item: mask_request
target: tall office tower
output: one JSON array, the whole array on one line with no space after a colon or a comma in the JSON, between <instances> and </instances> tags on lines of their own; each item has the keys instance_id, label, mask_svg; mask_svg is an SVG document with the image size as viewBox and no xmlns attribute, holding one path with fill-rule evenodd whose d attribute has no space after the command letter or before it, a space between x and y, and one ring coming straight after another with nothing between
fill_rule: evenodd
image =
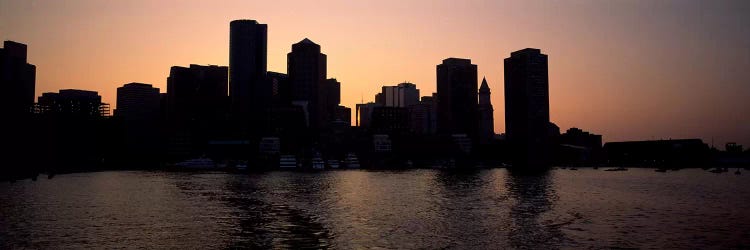
<instances>
[{"instance_id":1,"label":"tall office tower","mask_svg":"<svg viewBox=\"0 0 750 250\"><path fill-rule=\"evenodd\" d=\"M254 20L234 20L230 24L229 67L229 93L231 101L231 107L233 115L240 120L251 121L249 130L257 129L251 126L259 117L263 117L264 110L270 101L272 94L272 90L269 82L266 78L267 70L267 24L261 24Z\"/></svg>"},{"instance_id":2,"label":"tall office tower","mask_svg":"<svg viewBox=\"0 0 750 250\"><path fill-rule=\"evenodd\" d=\"M443 64L437 65L437 129L439 134L467 134L471 139L476 139L477 133L478 112L477 103L477 66L471 63L470 59L450 58L443 60Z\"/></svg>"},{"instance_id":3,"label":"tall office tower","mask_svg":"<svg viewBox=\"0 0 750 250\"><path fill-rule=\"evenodd\" d=\"M291 96L292 102L306 110L307 123L312 128L318 128L325 124L325 120L321 118L318 111L319 107L319 89L323 81L326 81L326 55L321 53L321 47L310 40L306 38L298 43L292 45L292 50L288 55L288 62L287 67L290 84Z\"/></svg>"},{"instance_id":4,"label":"tall office tower","mask_svg":"<svg viewBox=\"0 0 750 250\"><path fill-rule=\"evenodd\" d=\"M122 126L120 132L122 134L119 153L119 157L118 161L134 163L132 162L154 163L159 156L160 134L160 94L158 89L149 84L139 83L129 83L117 88L117 107L115 111L115 118L119 121Z\"/></svg>"},{"instance_id":5,"label":"tall office tower","mask_svg":"<svg viewBox=\"0 0 750 250\"><path fill-rule=\"evenodd\" d=\"M417 89L415 84L406 82L398 84L397 86L383 86L382 91L376 99L380 98L383 105L387 107L408 107L417 104L419 101L419 89Z\"/></svg>"},{"instance_id":6,"label":"tall office tower","mask_svg":"<svg viewBox=\"0 0 750 250\"><path fill-rule=\"evenodd\" d=\"M550 162L550 150L549 129L550 125L549 112L549 98L548 59L547 55L541 53L539 49L528 48L511 53L509 58L504 59L506 135L513 151L511 160L514 168L521 170L539 170L547 168Z\"/></svg>"},{"instance_id":7,"label":"tall office tower","mask_svg":"<svg viewBox=\"0 0 750 250\"><path fill-rule=\"evenodd\" d=\"M4 144L9 146L0 155L7 163L0 167L0 177L12 176L15 171L21 172L30 170L29 159L38 159L36 144L40 133L34 128L39 124L31 120L31 109L34 105L35 83L35 77L36 67L27 62L27 45L11 41L5 41L3 46L0 50L0 116L4 122L0 134ZM14 164L20 162L24 164Z\"/></svg>"},{"instance_id":8,"label":"tall office tower","mask_svg":"<svg viewBox=\"0 0 750 250\"><path fill-rule=\"evenodd\" d=\"M494 122L493 109L490 98L491 92L486 80L486 78L483 78L481 85L479 89L479 139L480 143L487 143L491 141L494 136Z\"/></svg>"},{"instance_id":9,"label":"tall office tower","mask_svg":"<svg viewBox=\"0 0 750 250\"><path fill-rule=\"evenodd\" d=\"M25 117L30 114L30 110L34 103L35 79L36 66L27 62L27 45L11 41L4 41L4 48L0 48L0 89L2 89L0 100L0 116L8 120L13 120Z\"/></svg>"}]
</instances>

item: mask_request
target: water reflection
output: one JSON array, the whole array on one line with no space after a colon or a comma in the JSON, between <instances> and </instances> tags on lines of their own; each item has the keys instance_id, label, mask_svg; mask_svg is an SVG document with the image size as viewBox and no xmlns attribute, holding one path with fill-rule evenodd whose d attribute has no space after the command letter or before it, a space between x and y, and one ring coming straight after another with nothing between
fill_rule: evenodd
<instances>
[{"instance_id":1,"label":"water reflection","mask_svg":"<svg viewBox=\"0 0 750 250\"><path fill-rule=\"evenodd\" d=\"M701 170L675 172L667 176L647 170L633 170L617 173L593 170L555 171L539 176L512 175L503 169L461 172L426 170L394 171L336 171L315 173L273 172L255 175L235 175L216 173L109 172L64 175L54 179L0 184L0 248L95 248L103 246L114 248L209 248L314 248L355 249L362 248L417 249L593 248L747 248L750 229L750 184L744 176L708 174Z\"/></svg>"},{"instance_id":2,"label":"water reflection","mask_svg":"<svg viewBox=\"0 0 750 250\"><path fill-rule=\"evenodd\" d=\"M515 202L510 209L512 227L508 235L510 245L514 248L539 248L544 249L555 248L561 245L564 239L564 235L559 228L566 223L544 218L544 214L552 210L557 200L557 196L553 187L551 179L552 173L542 173L544 174L532 175L513 173L508 174L506 180L506 187L510 195Z\"/></svg>"}]
</instances>

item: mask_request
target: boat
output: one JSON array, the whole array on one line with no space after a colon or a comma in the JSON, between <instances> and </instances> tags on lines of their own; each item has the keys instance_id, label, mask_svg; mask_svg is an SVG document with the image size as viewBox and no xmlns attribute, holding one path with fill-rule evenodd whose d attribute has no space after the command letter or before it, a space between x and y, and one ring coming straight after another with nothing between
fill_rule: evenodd
<instances>
[{"instance_id":1,"label":"boat","mask_svg":"<svg viewBox=\"0 0 750 250\"><path fill-rule=\"evenodd\" d=\"M247 165L244 163L240 163L235 166L236 170L240 171L244 171L247 170Z\"/></svg>"},{"instance_id":2,"label":"boat","mask_svg":"<svg viewBox=\"0 0 750 250\"><path fill-rule=\"evenodd\" d=\"M721 168L716 168L711 170L708 172L715 173L721 173L726 172Z\"/></svg>"},{"instance_id":3,"label":"boat","mask_svg":"<svg viewBox=\"0 0 750 250\"><path fill-rule=\"evenodd\" d=\"M338 160L330 159L326 161L328 167L332 169L338 169L340 166L340 161Z\"/></svg>"},{"instance_id":4,"label":"boat","mask_svg":"<svg viewBox=\"0 0 750 250\"><path fill-rule=\"evenodd\" d=\"M579 170L575 167L570 167L569 170Z\"/></svg>"},{"instance_id":5,"label":"boat","mask_svg":"<svg viewBox=\"0 0 750 250\"><path fill-rule=\"evenodd\" d=\"M656 172L663 172L661 173L666 172L667 172L667 169L661 168L659 168L654 171Z\"/></svg>"},{"instance_id":6,"label":"boat","mask_svg":"<svg viewBox=\"0 0 750 250\"><path fill-rule=\"evenodd\" d=\"M181 169L197 170L198 169L217 169L216 164L212 159L206 158L200 157L202 158L199 158L191 159L176 163L175 166Z\"/></svg>"},{"instance_id":7,"label":"boat","mask_svg":"<svg viewBox=\"0 0 750 250\"><path fill-rule=\"evenodd\" d=\"M325 165L323 160L320 154L318 153L316 153L312 160L312 169L316 170L320 170L324 169Z\"/></svg>"},{"instance_id":8,"label":"boat","mask_svg":"<svg viewBox=\"0 0 750 250\"><path fill-rule=\"evenodd\" d=\"M347 169L348 168L353 169L360 168L360 164L358 159L356 155L353 153L348 153L344 161L344 163Z\"/></svg>"},{"instance_id":9,"label":"boat","mask_svg":"<svg viewBox=\"0 0 750 250\"><path fill-rule=\"evenodd\" d=\"M297 167L297 163L296 156L294 155L281 155L279 159L279 168L286 169L290 169L295 168Z\"/></svg>"}]
</instances>

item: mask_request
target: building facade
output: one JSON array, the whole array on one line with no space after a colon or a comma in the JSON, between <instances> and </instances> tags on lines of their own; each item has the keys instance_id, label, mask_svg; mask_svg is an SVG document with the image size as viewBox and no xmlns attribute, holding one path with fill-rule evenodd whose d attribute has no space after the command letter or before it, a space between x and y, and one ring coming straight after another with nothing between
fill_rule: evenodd
<instances>
[{"instance_id":1,"label":"building facade","mask_svg":"<svg viewBox=\"0 0 750 250\"><path fill-rule=\"evenodd\" d=\"M123 120L144 121L155 121L159 119L160 103L160 97L159 88L154 88L151 84L137 83L129 83L117 88L117 92L116 109L114 113L115 117Z\"/></svg>"},{"instance_id":2,"label":"building facade","mask_svg":"<svg viewBox=\"0 0 750 250\"><path fill-rule=\"evenodd\" d=\"M539 49L528 48L511 53L509 58L504 59L505 91L505 106L506 136L513 149L511 162L514 168L526 170L535 170L548 168L551 159L550 152L551 146L549 136L550 121L549 116L549 95L548 62L547 55L541 53Z\"/></svg>"},{"instance_id":3,"label":"building facade","mask_svg":"<svg viewBox=\"0 0 750 250\"><path fill-rule=\"evenodd\" d=\"M382 105L388 107L408 107L417 104L419 101L419 89L417 89L415 84L406 82L399 84L395 86L383 86L380 96L376 96L376 100L379 99Z\"/></svg>"},{"instance_id":4,"label":"building facade","mask_svg":"<svg viewBox=\"0 0 750 250\"><path fill-rule=\"evenodd\" d=\"M486 78L483 78L481 85L479 89L479 143L485 144L489 142L493 139L495 134L494 129L494 110L492 106L490 97L491 93L490 89L486 80Z\"/></svg>"},{"instance_id":5,"label":"building facade","mask_svg":"<svg viewBox=\"0 0 750 250\"><path fill-rule=\"evenodd\" d=\"M28 115L34 103L36 66L27 62L27 45L11 41L4 41L4 47L0 49L0 86L3 90L0 99L0 115L9 119L18 119Z\"/></svg>"},{"instance_id":6,"label":"building facade","mask_svg":"<svg viewBox=\"0 0 750 250\"><path fill-rule=\"evenodd\" d=\"M449 58L444 60L442 64L437 65L437 129L439 134L467 134L471 139L476 139L478 126L477 87L477 65L472 64L470 59Z\"/></svg>"},{"instance_id":7,"label":"building facade","mask_svg":"<svg viewBox=\"0 0 750 250\"><path fill-rule=\"evenodd\" d=\"M321 85L326 79L326 55L321 53L321 47L310 40L306 38L301 41L292 45L292 50L287 56L287 68L289 77L291 98L292 102L298 105L306 106L302 108L307 111L308 123L311 128L317 128L325 125L325 120L321 118L319 110L319 89Z\"/></svg>"},{"instance_id":8,"label":"building facade","mask_svg":"<svg viewBox=\"0 0 750 250\"><path fill-rule=\"evenodd\" d=\"M233 20L230 24L229 65L229 94L231 101L232 114L240 120L250 120L261 116L263 109L271 98L271 89L269 81L266 80L267 68L267 24L261 24L254 20Z\"/></svg>"}]
</instances>

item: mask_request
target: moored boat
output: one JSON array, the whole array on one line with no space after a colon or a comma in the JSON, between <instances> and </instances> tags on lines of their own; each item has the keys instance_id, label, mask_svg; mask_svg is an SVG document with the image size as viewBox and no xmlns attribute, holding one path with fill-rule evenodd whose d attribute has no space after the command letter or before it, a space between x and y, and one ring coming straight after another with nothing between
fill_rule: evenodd
<instances>
[{"instance_id":1,"label":"moored boat","mask_svg":"<svg viewBox=\"0 0 750 250\"><path fill-rule=\"evenodd\" d=\"M325 165L323 160L320 154L318 153L316 153L312 160L312 169L316 170L320 170L324 169Z\"/></svg>"},{"instance_id":2,"label":"moored boat","mask_svg":"<svg viewBox=\"0 0 750 250\"><path fill-rule=\"evenodd\" d=\"M281 155L279 159L279 168L286 169L292 169L297 167L297 163L296 156L292 155Z\"/></svg>"},{"instance_id":3,"label":"moored boat","mask_svg":"<svg viewBox=\"0 0 750 250\"><path fill-rule=\"evenodd\" d=\"M357 157L354 153L348 153L345 158L344 163L346 168L355 169L360 168L360 164L359 161Z\"/></svg>"},{"instance_id":4,"label":"moored boat","mask_svg":"<svg viewBox=\"0 0 750 250\"><path fill-rule=\"evenodd\" d=\"M340 166L340 160L330 159L326 161L328 167L332 169L338 169Z\"/></svg>"}]
</instances>

